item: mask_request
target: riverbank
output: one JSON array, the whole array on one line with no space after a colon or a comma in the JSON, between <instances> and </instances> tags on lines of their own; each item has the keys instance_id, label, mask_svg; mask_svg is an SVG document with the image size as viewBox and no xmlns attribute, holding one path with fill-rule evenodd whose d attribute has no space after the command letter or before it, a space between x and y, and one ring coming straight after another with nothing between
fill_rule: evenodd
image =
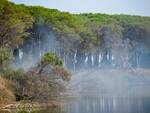
<instances>
[{"instance_id":1,"label":"riverbank","mask_svg":"<svg viewBox=\"0 0 150 113\"><path fill-rule=\"evenodd\" d=\"M7 112L12 112L17 110L18 111L30 111L28 112L33 111L37 111L41 109L42 107L42 109L50 107L54 108L57 107L64 106L65 104L65 102L61 101L53 101L49 102L42 103L36 102L30 102L32 103L28 102L14 102L6 105L5 103L5 105L1 105L0 108L0 113L2 112L2 113L6 111Z\"/></svg>"},{"instance_id":2,"label":"riverbank","mask_svg":"<svg viewBox=\"0 0 150 113\"><path fill-rule=\"evenodd\" d=\"M135 71L130 70L126 70L108 69L110 70L105 69L97 71L96 70L84 71L76 73L75 72L73 77L72 75L72 80L70 81L74 87L75 90L69 92L72 94L66 93L64 95L59 96L64 98L54 100L56 101L42 102L33 102L31 103L26 101L14 102L15 101L4 103L4 101L0 103L0 110L5 110L22 109L27 109L32 110L33 108L36 109L48 107L53 107L62 106L72 99L74 99L80 95L80 93L82 93L88 91L89 91L89 85L90 85L91 89L91 91L94 89L102 94L104 90L105 92L103 93L108 93L105 91L109 91L109 94L113 94L110 92L114 90L111 89L118 89L116 92L118 91L119 94L123 92L128 93L126 92L132 89L132 88L135 89L134 87L138 86L139 88L137 89L140 90L141 92L147 92L146 94L150 94L149 93L147 90L147 88L140 88L139 85L143 85L142 84L146 86L149 82L148 79L149 81L150 70L146 69L142 69L141 68L137 69L133 70ZM77 90L79 90L79 95L75 94L76 91ZM89 81L88 83L89 79L91 84L90 83L88 86ZM83 88L83 90L81 86L85 86ZM141 95L143 96L143 94L138 94ZM80 87L81 89L77 88ZM92 73L92 77L91 75Z\"/></svg>"}]
</instances>

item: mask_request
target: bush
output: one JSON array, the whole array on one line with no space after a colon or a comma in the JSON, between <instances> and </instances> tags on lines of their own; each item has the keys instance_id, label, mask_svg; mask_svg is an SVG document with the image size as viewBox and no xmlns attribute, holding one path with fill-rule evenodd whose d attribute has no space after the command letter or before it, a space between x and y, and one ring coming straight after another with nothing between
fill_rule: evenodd
<instances>
[{"instance_id":1,"label":"bush","mask_svg":"<svg viewBox=\"0 0 150 113\"><path fill-rule=\"evenodd\" d=\"M65 86L65 82L70 80L70 75L72 74L62 67L63 62L54 54L52 53L46 53L42 60L40 64L41 64L39 67L39 65L30 69L28 72L24 72L23 69L13 70L8 70L3 71L3 76L7 79L11 81L11 86L13 89L17 101L24 100L41 100L46 101L50 99L55 99L55 98L60 96L60 93L65 91L66 87Z\"/></svg>"},{"instance_id":2,"label":"bush","mask_svg":"<svg viewBox=\"0 0 150 113\"><path fill-rule=\"evenodd\" d=\"M53 53L46 53L44 56L43 61L42 59L42 64L46 64L57 65L62 66L63 64L62 60L59 58Z\"/></svg>"},{"instance_id":3,"label":"bush","mask_svg":"<svg viewBox=\"0 0 150 113\"><path fill-rule=\"evenodd\" d=\"M8 69L13 59L13 57L12 50L8 48L4 48L0 47L0 71L7 69Z\"/></svg>"}]
</instances>

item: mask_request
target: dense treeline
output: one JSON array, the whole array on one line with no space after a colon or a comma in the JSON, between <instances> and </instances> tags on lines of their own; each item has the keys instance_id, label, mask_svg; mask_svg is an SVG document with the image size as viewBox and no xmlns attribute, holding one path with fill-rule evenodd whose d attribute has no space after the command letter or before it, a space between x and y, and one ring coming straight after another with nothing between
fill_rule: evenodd
<instances>
[{"instance_id":1,"label":"dense treeline","mask_svg":"<svg viewBox=\"0 0 150 113\"><path fill-rule=\"evenodd\" d=\"M129 61L128 58L127 52L125 48L130 48L133 54L132 48L137 56L139 56L143 50L139 50L139 46L144 47L144 51L150 53L150 17L133 16L125 15L117 15L95 14L71 14L67 12L61 12L55 9L49 9L38 6L33 6L17 5L6 0L0 0L0 75L9 80L13 81L12 86L16 88L14 90L17 99L30 98L38 98L37 91L33 88L36 86L40 87L38 84L41 83L45 83L42 87L46 87L49 92L49 84L51 87L52 80L45 75L43 76L46 78L42 78L41 75L45 74L45 71L43 74L43 69L47 68L47 64L51 64L52 67L50 67L52 75L62 75L57 78L65 81L64 76L69 74L62 66L63 63L59 59L58 57L52 54L46 54L46 63L43 63L43 60L40 61L40 66L38 65L31 69L26 72L22 70L15 70L11 69L12 65L11 65L14 60L13 54L15 49L21 46L25 43L28 43L28 40L36 40L38 37L43 38L44 36L42 31L43 27L47 31L53 32L57 38L60 42L64 43L63 46L67 46L65 48L66 51L72 51L76 50L81 51L95 51L96 48L102 49L105 51L103 56L110 54L116 49L118 53L123 60L125 64ZM46 98L46 94L39 88L40 95ZM58 88L52 86L53 90ZM31 86L31 82L36 83ZM51 80L50 84L47 80ZM40 68L42 64L43 68ZM59 83L57 86L61 86ZM49 71L47 74L49 75ZM63 89L62 87L59 89Z\"/></svg>"},{"instance_id":2,"label":"dense treeline","mask_svg":"<svg viewBox=\"0 0 150 113\"><path fill-rule=\"evenodd\" d=\"M85 46L91 45L88 43L92 43L92 45L94 45L98 44L103 34L102 30L106 27L107 27L114 32L119 33L117 34L122 35L127 32L125 31L130 29L135 30L135 34L137 32L141 32L139 36L137 33L137 36L132 36L132 38L136 40L141 40L139 39L142 34L146 34L149 35L150 27L150 18L148 17L133 16L123 15L117 15L95 14L84 14L74 15L67 12L61 12L55 9L49 9L37 6L32 6L28 7L23 5L16 5L5 0L1 0L0 13L0 20L1 28L0 32L1 42L0 46L12 47L16 46L22 43L22 42L25 38L30 37L35 26L46 26L52 28L52 29L57 35L60 39L66 38L69 40L77 41L79 43L83 43L83 41ZM87 42L87 44L84 43Z\"/></svg>"}]
</instances>

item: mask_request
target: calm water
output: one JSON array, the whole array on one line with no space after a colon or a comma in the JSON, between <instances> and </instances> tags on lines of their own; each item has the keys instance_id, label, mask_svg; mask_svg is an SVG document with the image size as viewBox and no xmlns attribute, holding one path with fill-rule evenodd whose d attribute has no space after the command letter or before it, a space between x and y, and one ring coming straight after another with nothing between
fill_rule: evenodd
<instances>
[{"instance_id":1,"label":"calm water","mask_svg":"<svg viewBox=\"0 0 150 113\"><path fill-rule=\"evenodd\" d=\"M77 102L70 104L68 109L66 113L150 113L150 98L140 98L120 97L101 97L97 98L91 97L83 97Z\"/></svg>"},{"instance_id":2,"label":"calm water","mask_svg":"<svg viewBox=\"0 0 150 113\"><path fill-rule=\"evenodd\" d=\"M46 109L40 110L42 111L36 111L32 113L150 113L150 98L131 98L125 97L127 98L117 97L96 97L98 98L92 97L90 97L86 96L88 97L83 97L79 100L75 102L71 102L66 105L67 106L61 107L50 107ZM23 112L17 112L20 113L25 113Z\"/></svg>"},{"instance_id":3,"label":"calm water","mask_svg":"<svg viewBox=\"0 0 150 113\"><path fill-rule=\"evenodd\" d=\"M76 90L78 90L79 94L79 98L78 99L68 103L64 108L60 108L59 109L57 113L64 113L62 112L69 113L150 113L150 76L148 75L140 75L142 74L131 75L128 73L120 71L96 71L84 72L84 71L74 75L72 79L72 83L74 86ZM53 113L47 111L42 113ZM65 108L65 111L61 112L62 109L64 110Z\"/></svg>"}]
</instances>

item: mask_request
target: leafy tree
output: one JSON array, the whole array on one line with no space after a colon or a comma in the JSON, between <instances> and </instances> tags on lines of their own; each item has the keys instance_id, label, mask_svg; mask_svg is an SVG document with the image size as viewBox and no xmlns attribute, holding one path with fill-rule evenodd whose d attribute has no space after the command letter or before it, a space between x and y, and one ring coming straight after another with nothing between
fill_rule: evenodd
<instances>
[{"instance_id":1,"label":"leafy tree","mask_svg":"<svg viewBox=\"0 0 150 113\"><path fill-rule=\"evenodd\" d=\"M44 56L43 61L42 59L42 64L48 64L61 66L63 65L62 59L61 61L55 54L51 53L46 53Z\"/></svg>"},{"instance_id":2,"label":"leafy tree","mask_svg":"<svg viewBox=\"0 0 150 113\"><path fill-rule=\"evenodd\" d=\"M13 59L12 50L8 48L0 48L0 71L2 71L9 68L10 64L11 64Z\"/></svg>"},{"instance_id":3,"label":"leafy tree","mask_svg":"<svg viewBox=\"0 0 150 113\"><path fill-rule=\"evenodd\" d=\"M12 3L7 2L6 0L2 0L1 9L2 9L0 17L0 46L3 47L13 47L18 45L22 43L25 37L27 37L30 33L26 31L31 28L33 23L33 19L31 15L30 15L28 10L23 6L19 6L15 5Z\"/></svg>"}]
</instances>

